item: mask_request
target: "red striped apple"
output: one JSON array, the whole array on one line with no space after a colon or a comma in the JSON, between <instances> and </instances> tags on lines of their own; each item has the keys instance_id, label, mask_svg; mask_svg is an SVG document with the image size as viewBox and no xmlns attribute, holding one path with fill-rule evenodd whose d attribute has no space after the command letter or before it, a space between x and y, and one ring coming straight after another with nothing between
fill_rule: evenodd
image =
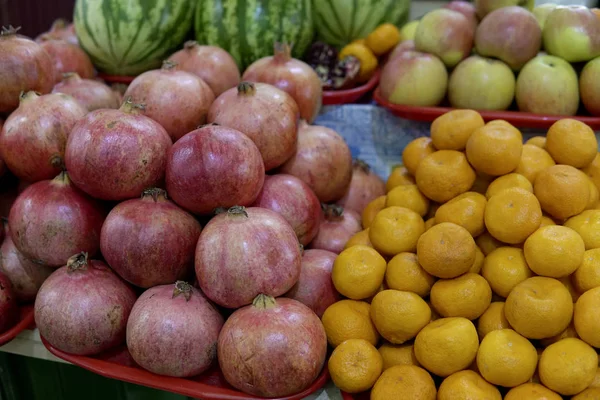
<instances>
[{"instance_id":1,"label":"red striped apple","mask_svg":"<svg viewBox=\"0 0 600 400\"><path fill-rule=\"evenodd\" d=\"M600 115L600 56L588 62L583 69L580 76L579 85L581 100L588 112L593 115Z\"/></svg>"},{"instance_id":2,"label":"red striped apple","mask_svg":"<svg viewBox=\"0 0 600 400\"><path fill-rule=\"evenodd\" d=\"M545 50L550 54L562 58L567 61L572 62L581 62L588 61L600 55L600 20L593 11L584 6L558 6L548 16L545 23L543 31L543 42Z\"/></svg>"}]
</instances>

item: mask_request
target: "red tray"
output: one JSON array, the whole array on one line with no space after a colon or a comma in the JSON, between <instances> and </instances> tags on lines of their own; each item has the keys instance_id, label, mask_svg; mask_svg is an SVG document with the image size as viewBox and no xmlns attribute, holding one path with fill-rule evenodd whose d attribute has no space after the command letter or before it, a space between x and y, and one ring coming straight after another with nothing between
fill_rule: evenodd
<instances>
[{"instance_id":1,"label":"red tray","mask_svg":"<svg viewBox=\"0 0 600 400\"><path fill-rule=\"evenodd\" d=\"M98 73L98 78L99 78L110 84L116 83L129 84L137 77L135 76L127 76L111 75L100 73Z\"/></svg>"},{"instance_id":2,"label":"red tray","mask_svg":"<svg viewBox=\"0 0 600 400\"><path fill-rule=\"evenodd\" d=\"M20 318L16 325L11 328L0 335L0 346L6 344L12 340L20 333L24 330L30 328L34 328L34 310L33 305L25 305L20 307Z\"/></svg>"},{"instance_id":3,"label":"red tray","mask_svg":"<svg viewBox=\"0 0 600 400\"><path fill-rule=\"evenodd\" d=\"M362 85L351 89L341 90L334 90L324 91L322 98L323 100L322 105L329 105L353 103L372 90L378 85L380 79L381 71L382 70L378 69L376 71L369 81Z\"/></svg>"},{"instance_id":4,"label":"red tray","mask_svg":"<svg viewBox=\"0 0 600 400\"><path fill-rule=\"evenodd\" d=\"M600 130L600 117L584 116L565 116L547 115L528 113L516 111L478 111L486 122L497 119L503 119L520 128L526 128L547 129L554 123L559 120L565 118L573 118L585 123L595 130ZM439 116L454 109L450 107L421 107L401 105L394 104L382 98L379 87L376 88L373 98L377 103L391 111L393 114L405 119L430 122Z\"/></svg>"},{"instance_id":5,"label":"red tray","mask_svg":"<svg viewBox=\"0 0 600 400\"><path fill-rule=\"evenodd\" d=\"M261 398L240 392L232 388L225 380L217 366L197 377L186 379L156 375L137 366L125 346L120 347L93 357L72 355L56 349L41 336L43 344L52 354L75 365L105 377L145 386L203 400L228 400L261 399ZM281 400L300 400L308 396L324 386L330 378L326 364L321 373L311 386L298 394L278 399Z\"/></svg>"}]
</instances>

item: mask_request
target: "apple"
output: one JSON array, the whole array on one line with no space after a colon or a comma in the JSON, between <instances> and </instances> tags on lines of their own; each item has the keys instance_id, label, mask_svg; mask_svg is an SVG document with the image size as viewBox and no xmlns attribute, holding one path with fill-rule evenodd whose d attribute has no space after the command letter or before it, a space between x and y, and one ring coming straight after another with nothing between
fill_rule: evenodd
<instances>
[{"instance_id":1,"label":"apple","mask_svg":"<svg viewBox=\"0 0 600 400\"><path fill-rule=\"evenodd\" d=\"M542 29L544 28L545 22L548 16L554 9L558 7L558 5L554 3L545 3L535 7L532 12L536 18L539 24Z\"/></svg>"},{"instance_id":2,"label":"apple","mask_svg":"<svg viewBox=\"0 0 600 400\"><path fill-rule=\"evenodd\" d=\"M481 21L484 17L488 14L497 9L510 6L518 6L523 7L530 11L534 9L535 0L474 0L477 15Z\"/></svg>"},{"instance_id":3,"label":"apple","mask_svg":"<svg viewBox=\"0 0 600 400\"><path fill-rule=\"evenodd\" d=\"M600 115L600 57L597 57L586 64L580 76L579 85L581 100L583 104L589 113L596 116Z\"/></svg>"},{"instance_id":4,"label":"apple","mask_svg":"<svg viewBox=\"0 0 600 400\"><path fill-rule=\"evenodd\" d=\"M591 10L599 19L600 17L600 8L592 8Z\"/></svg>"},{"instance_id":5,"label":"apple","mask_svg":"<svg viewBox=\"0 0 600 400\"><path fill-rule=\"evenodd\" d=\"M443 100L448 86L448 74L445 66L439 58L431 54L408 50L401 53L387 63L383 68L380 80L381 96L392 103L416 106L436 106Z\"/></svg>"},{"instance_id":6,"label":"apple","mask_svg":"<svg viewBox=\"0 0 600 400\"><path fill-rule=\"evenodd\" d=\"M477 53L483 56L497 58L505 62L514 70L518 70L537 54L541 48L542 38L542 31L536 18L530 11L518 6L510 6L493 11L485 16L477 28L475 36L475 45Z\"/></svg>"},{"instance_id":7,"label":"apple","mask_svg":"<svg viewBox=\"0 0 600 400\"><path fill-rule=\"evenodd\" d=\"M388 57L388 61L394 58L398 55L406 51L414 51L415 49L415 45L413 40L404 40L394 47L394 48L390 53Z\"/></svg>"},{"instance_id":8,"label":"apple","mask_svg":"<svg viewBox=\"0 0 600 400\"><path fill-rule=\"evenodd\" d=\"M401 41L410 40L414 40L416 29L419 24L420 20L414 20L405 24L400 30L400 35Z\"/></svg>"},{"instance_id":9,"label":"apple","mask_svg":"<svg viewBox=\"0 0 600 400\"><path fill-rule=\"evenodd\" d=\"M474 29L469 21L462 13L448 9L441 8L431 11L424 15L418 25L415 34L415 46L418 51L430 53L439 57L447 67L453 67L470 54L473 46Z\"/></svg>"},{"instance_id":10,"label":"apple","mask_svg":"<svg viewBox=\"0 0 600 400\"><path fill-rule=\"evenodd\" d=\"M579 104L579 90L577 74L571 64L561 58L550 55L542 55L532 59L523 67L518 76L516 87L516 100L520 111L541 114L572 116L576 114Z\"/></svg>"},{"instance_id":11,"label":"apple","mask_svg":"<svg viewBox=\"0 0 600 400\"><path fill-rule=\"evenodd\" d=\"M476 14L476 10L474 5L468 1L462 0L454 0L449 3L445 4L443 8L450 9L461 13L469 20L472 25L474 29L476 28L478 23L478 19Z\"/></svg>"},{"instance_id":12,"label":"apple","mask_svg":"<svg viewBox=\"0 0 600 400\"><path fill-rule=\"evenodd\" d=\"M569 62L579 62L588 61L600 55L600 20L593 11L583 6L559 6L550 12L545 22L543 32L543 41L544 47L549 54L560 57Z\"/></svg>"},{"instance_id":13,"label":"apple","mask_svg":"<svg viewBox=\"0 0 600 400\"><path fill-rule=\"evenodd\" d=\"M481 110L506 110L512 103L515 91L515 76L509 66L502 61L484 57L477 55L473 55L461 62L452 72L449 80L448 97L452 107Z\"/></svg>"}]
</instances>

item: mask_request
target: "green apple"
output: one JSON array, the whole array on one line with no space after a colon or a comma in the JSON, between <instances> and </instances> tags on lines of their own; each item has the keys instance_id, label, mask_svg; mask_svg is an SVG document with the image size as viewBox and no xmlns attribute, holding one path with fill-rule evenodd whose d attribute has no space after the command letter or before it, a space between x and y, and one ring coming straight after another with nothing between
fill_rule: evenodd
<instances>
[{"instance_id":1,"label":"green apple","mask_svg":"<svg viewBox=\"0 0 600 400\"><path fill-rule=\"evenodd\" d=\"M518 76L516 87L516 99L519 110L530 113L556 115L572 116L576 114L579 104L579 91L577 74L571 64L561 58L550 55L540 55L531 60L523 67Z\"/></svg>"},{"instance_id":2,"label":"green apple","mask_svg":"<svg viewBox=\"0 0 600 400\"><path fill-rule=\"evenodd\" d=\"M452 107L481 110L505 110L510 106L514 98L515 86L515 78L514 74L508 65L501 61L483 57L478 55L473 55L460 63L452 73L449 80L448 97Z\"/></svg>"},{"instance_id":3,"label":"green apple","mask_svg":"<svg viewBox=\"0 0 600 400\"><path fill-rule=\"evenodd\" d=\"M580 76L579 85L581 100L583 104L589 113L596 116L600 115L600 57L597 57L586 64Z\"/></svg>"},{"instance_id":4,"label":"green apple","mask_svg":"<svg viewBox=\"0 0 600 400\"><path fill-rule=\"evenodd\" d=\"M600 55L600 20L593 11L583 6L560 6L551 11L547 17L543 30L543 44L545 49L549 54L560 57L569 62L579 62L588 61Z\"/></svg>"},{"instance_id":5,"label":"green apple","mask_svg":"<svg viewBox=\"0 0 600 400\"><path fill-rule=\"evenodd\" d=\"M380 80L380 88L382 97L395 104L418 106L436 106L444 99L448 84L448 73L442 61L437 57L431 54L408 50L401 53L388 61L383 69Z\"/></svg>"},{"instance_id":6,"label":"green apple","mask_svg":"<svg viewBox=\"0 0 600 400\"><path fill-rule=\"evenodd\" d=\"M558 5L554 3L546 3L535 7L532 12L536 18L541 28L543 29L547 18L551 11L552 11L559 6Z\"/></svg>"},{"instance_id":7,"label":"green apple","mask_svg":"<svg viewBox=\"0 0 600 400\"><path fill-rule=\"evenodd\" d=\"M472 49L473 43L474 30L471 23L462 13L452 10L443 8L431 11L423 16L417 27L414 40L416 49L419 51L433 54L439 57L447 67L453 67L470 54Z\"/></svg>"},{"instance_id":8,"label":"green apple","mask_svg":"<svg viewBox=\"0 0 600 400\"><path fill-rule=\"evenodd\" d=\"M497 9L509 6L518 6L523 7L529 10L529 11L533 10L535 4L535 0L474 0L477 15L481 21L484 17L488 14Z\"/></svg>"},{"instance_id":9,"label":"green apple","mask_svg":"<svg viewBox=\"0 0 600 400\"><path fill-rule=\"evenodd\" d=\"M414 40L416 29L419 24L419 20L415 20L407 23L400 29L400 35L401 41L410 40Z\"/></svg>"}]
</instances>

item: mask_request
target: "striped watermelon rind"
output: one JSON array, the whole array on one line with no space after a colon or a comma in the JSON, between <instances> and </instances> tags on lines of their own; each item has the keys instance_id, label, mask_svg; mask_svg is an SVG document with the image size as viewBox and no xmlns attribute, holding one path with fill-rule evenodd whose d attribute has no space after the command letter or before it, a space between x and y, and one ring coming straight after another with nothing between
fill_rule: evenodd
<instances>
[{"instance_id":1,"label":"striped watermelon rind","mask_svg":"<svg viewBox=\"0 0 600 400\"><path fill-rule=\"evenodd\" d=\"M410 6L410 0L314 0L313 6L314 10L315 25L319 39L333 46L341 47L356 39L364 38L381 24L389 22L399 27L408 21Z\"/></svg>"},{"instance_id":2,"label":"striped watermelon rind","mask_svg":"<svg viewBox=\"0 0 600 400\"><path fill-rule=\"evenodd\" d=\"M95 65L100 71L113 75L137 75L145 71L159 67L163 59L180 46L185 39L192 26L194 1L188 0L76 0L74 18L75 29L81 46L89 55Z\"/></svg>"},{"instance_id":3,"label":"striped watermelon rind","mask_svg":"<svg viewBox=\"0 0 600 400\"><path fill-rule=\"evenodd\" d=\"M241 70L260 58L274 54L274 42L284 42L293 44L292 57L300 58L311 44L314 37L314 28L312 6L312 0L197 0L195 23L196 39L199 43L218 46L228 51L236 61Z\"/></svg>"}]
</instances>

